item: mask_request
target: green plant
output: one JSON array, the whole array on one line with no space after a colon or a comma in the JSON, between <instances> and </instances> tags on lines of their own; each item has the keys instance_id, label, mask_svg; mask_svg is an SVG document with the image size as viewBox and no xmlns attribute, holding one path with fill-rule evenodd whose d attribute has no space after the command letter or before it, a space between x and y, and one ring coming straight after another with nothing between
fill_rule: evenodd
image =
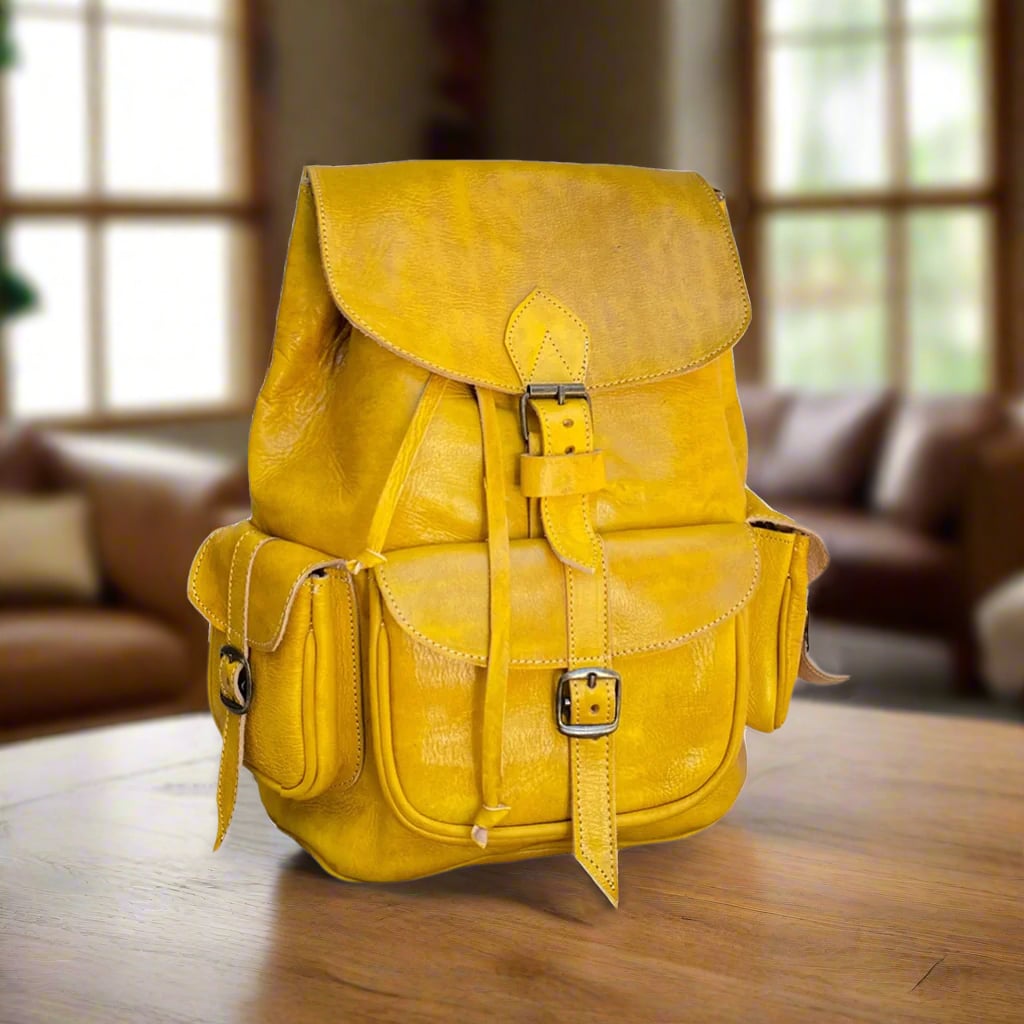
<instances>
[{"instance_id":1,"label":"green plant","mask_svg":"<svg viewBox=\"0 0 1024 1024\"><path fill-rule=\"evenodd\" d=\"M35 303L36 295L31 285L7 265L6 248L0 236L0 322L32 307ZM15 50L10 30L10 17L9 4L4 0L0 0L0 71L13 65L15 57Z\"/></svg>"}]
</instances>

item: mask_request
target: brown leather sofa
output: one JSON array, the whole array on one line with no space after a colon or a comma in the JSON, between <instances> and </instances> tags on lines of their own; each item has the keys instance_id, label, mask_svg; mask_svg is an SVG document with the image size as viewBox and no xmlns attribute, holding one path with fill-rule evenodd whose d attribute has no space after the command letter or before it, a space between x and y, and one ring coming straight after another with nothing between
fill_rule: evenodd
<instances>
[{"instance_id":1,"label":"brown leather sofa","mask_svg":"<svg viewBox=\"0 0 1024 1024\"><path fill-rule=\"evenodd\" d=\"M227 509L245 498L245 480L240 468L219 459L179 450L106 438L9 431L0 435L0 491L38 493L75 491L86 495L102 580L101 600L86 604L0 603L0 741L114 720L148 716L200 707L204 704L205 627L186 602L185 581L192 556L204 536L233 513Z\"/></svg>"},{"instance_id":2,"label":"brown leather sofa","mask_svg":"<svg viewBox=\"0 0 1024 1024\"><path fill-rule=\"evenodd\" d=\"M949 644L957 680L963 689L974 689L979 678L971 615L980 596L1024 566L1024 431L1009 405L989 397L898 397L888 393L821 395L787 393L746 385L741 390L750 441L750 485L770 503L823 535L831 554L831 569L813 586L811 611L834 620L944 638Z\"/></svg>"}]
</instances>

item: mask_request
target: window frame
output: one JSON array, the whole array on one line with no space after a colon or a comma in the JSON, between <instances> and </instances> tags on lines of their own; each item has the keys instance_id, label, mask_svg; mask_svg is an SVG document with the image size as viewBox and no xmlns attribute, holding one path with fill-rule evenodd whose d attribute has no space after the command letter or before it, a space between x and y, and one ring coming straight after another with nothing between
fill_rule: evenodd
<instances>
[{"instance_id":1,"label":"window frame","mask_svg":"<svg viewBox=\"0 0 1024 1024\"><path fill-rule=\"evenodd\" d=\"M91 407L87 413L27 417L17 422L36 428L104 430L230 419L249 415L262 375L260 337L265 324L262 296L268 229L265 168L263 159L266 106L259 85L266 40L261 0L229 0L235 4L233 31L238 34L237 71L232 84L238 103L239 199L188 197L108 197L89 191L76 196L20 196L7 191L5 162L0 159L0 232L14 221L66 219L81 222L87 230L89 315L89 388ZM221 223L245 229L245 250L233 268L232 292L241 312L232 327L231 351L242 358L241 380L223 402L123 411L105 408L102 401L104 276L101 225L113 219L166 219L180 222ZM86 26L87 123L101 127L91 133L88 153L90 181L98 181L102 132L100 46L101 28L107 17L98 0L84 0L81 11L35 7L27 0L21 6L34 16L73 20ZM189 18L142 13L117 15L116 23L155 28L207 24ZM0 358L0 421L10 420L5 359ZM0 143L6 138L4 90L6 76L0 72ZM0 320L0 346L6 345L6 327Z\"/></svg>"},{"instance_id":2,"label":"window frame","mask_svg":"<svg viewBox=\"0 0 1024 1024\"><path fill-rule=\"evenodd\" d=\"M1008 395L1024 385L1024 367L1016 365L1010 294L1012 244L1010 161L1013 149L1010 89L1013 11L1010 0L982 0L988 30L982 38L988 72L983 87L986 98L988 181L972 186L915 187L894 183L880 188L822 190L818 192L772 193L765 185L767 165L767 68L770 44L763 22L766 0L740 0L740 158L745 200L738 240L743 255L748 285L755 311L767 312L766 224L778 212L877 211L887 220L889 241L886 256L886 281L888 387L905 392L909 344L906 268L907 214L920 210L970 208L989 211L989 255L991 271L986 383L983 393ZM888 49L887 88L891 116L886 127L897 168L905 164L905 129L906 77L903 69L906 24L899 16L907 0L885 0L888 23L884 36ZM759 383L769 383L770 357L766 315L753 317L746 368Z\"/></svg>"}]
</instances>

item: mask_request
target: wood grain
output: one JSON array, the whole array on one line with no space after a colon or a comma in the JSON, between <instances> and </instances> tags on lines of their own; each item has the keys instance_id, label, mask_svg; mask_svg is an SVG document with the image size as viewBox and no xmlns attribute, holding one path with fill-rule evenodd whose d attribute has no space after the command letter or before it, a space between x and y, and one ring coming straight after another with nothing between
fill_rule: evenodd
<instances>
[{"instance_id":1,"label":"wood grain","mask_svg":"<svg viewBox=\"0 0 1024 1024\"><path fill-rule=\"evenodd\" d=\"M403 885L360 887L330 880L267 821L248 778L229 839L220 854L211 854L216 737L212 724L195 715L0 748L0 1022L199 1022L418 1021L701 1022L998 1022L1019 1020L1024 998L1022 887L1024 730L1014 725L796 702L788 725L774 737L750 736L750 779L735 809L720 825L687 841L622 853L623 907L615 913L569 858L476 868Z\"/></svg>"}]
</instances>

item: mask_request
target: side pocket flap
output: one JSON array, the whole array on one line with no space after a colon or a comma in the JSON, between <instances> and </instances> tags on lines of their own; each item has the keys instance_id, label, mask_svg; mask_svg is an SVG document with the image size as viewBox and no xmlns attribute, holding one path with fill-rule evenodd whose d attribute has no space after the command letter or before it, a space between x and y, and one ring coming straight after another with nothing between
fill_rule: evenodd
<instances>
[{"instance_id":1,"label":"side pocket flap","mask_svg":"<svg viewBox=\"0 0 1024 1024\"><path fill-rule=\"evenodd\" d=\"M236 555L244 538L258 532L249 519L215 530L198 550L190 571L188 587L189 600L199 613L217 630L227 633L230 597L237 574L247 572L250 578L234 588L236 594L258 593L261 599L250 604L247 610L248 640L253 649L274 652L281 642L295 597L304 581L315 571L343 565L343 560L326 558L323 552L279 538L267 537L257 549L248 567Z\"/></svg>"}]
</instances>

